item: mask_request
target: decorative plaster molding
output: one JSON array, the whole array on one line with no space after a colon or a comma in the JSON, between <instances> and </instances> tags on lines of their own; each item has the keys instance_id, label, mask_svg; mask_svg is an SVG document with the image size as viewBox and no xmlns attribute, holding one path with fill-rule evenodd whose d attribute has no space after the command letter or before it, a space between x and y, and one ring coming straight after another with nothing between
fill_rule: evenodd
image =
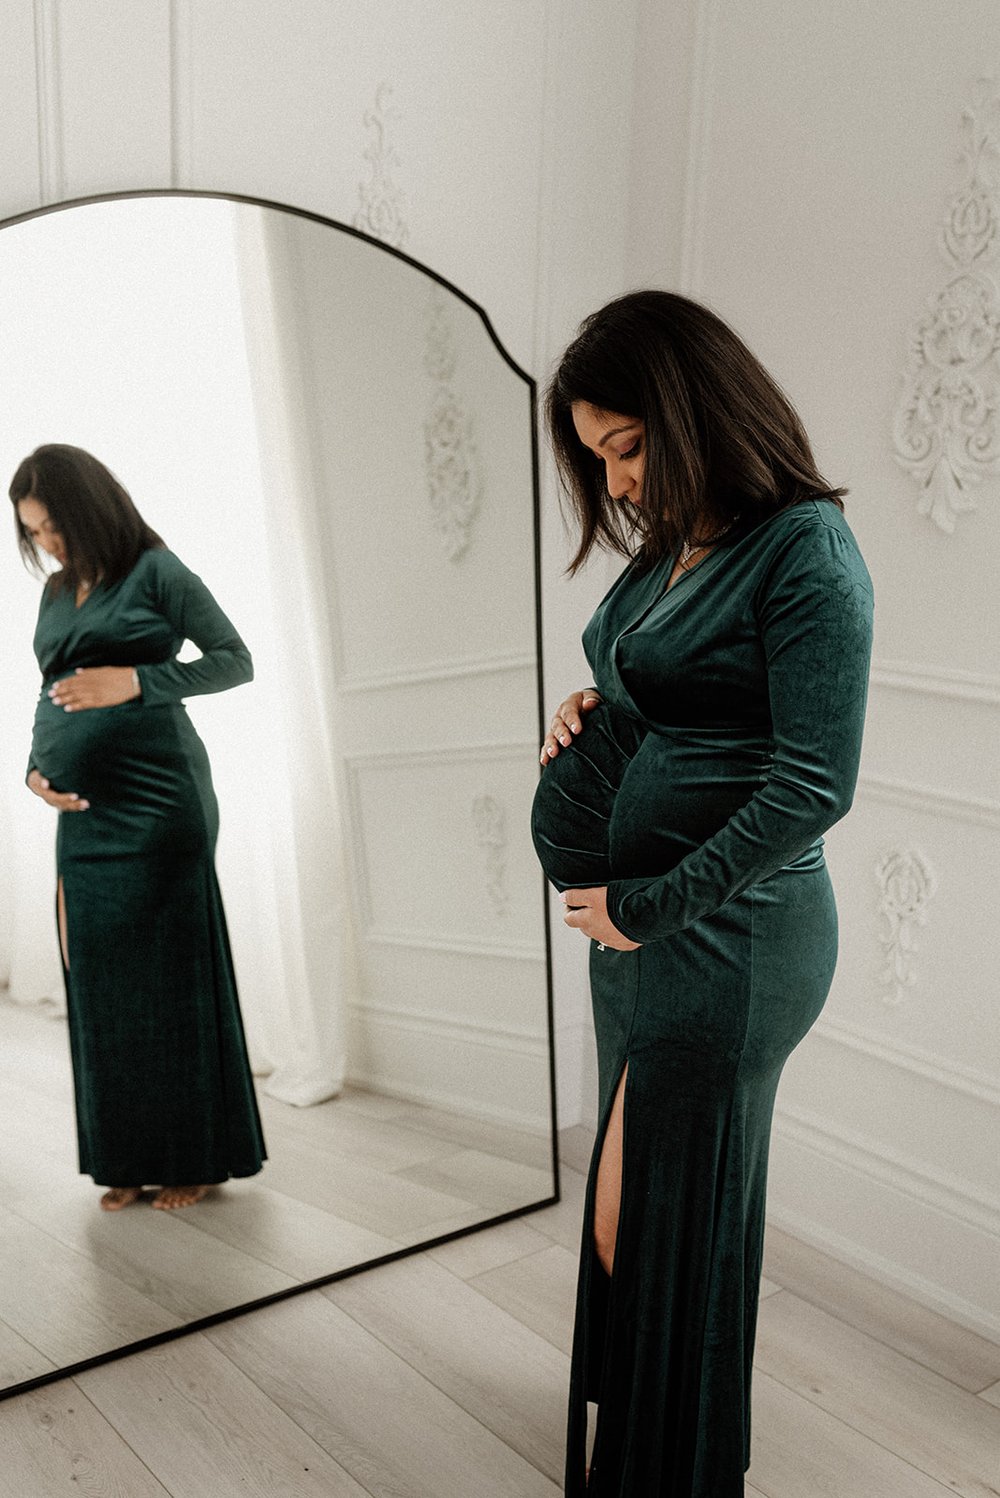
<instances>
[{"instance_id":1,"label":"decorative plaster molding","mask_svg":"<svg viewBox=\"0 0 1000 1498\"><path fill-rule=\"evenodd\" d=\"M429 299L424 366L434 386L429 413L424 425L426 477L434 525L441 535L446 556L452 561L458 560L468 548L472 523L479 510L482 487L477 477L478 455L472 419L465 413L454 385L456 362L453 334L441 289L434 285Z\"/></svg>"},{"instance_id":2,"label":"decorative plaster molding","mask_svg":"<svg viewBox=\"0 0 1000 1498\"><path fill-rule=\"evenodd\" d=\"M505 856L508 842L505 811L501 803L489 794L481 794L474 799L472 813L476 834L477 843L486 850L486 886L487 896L496 915L502 916L508 908L509 898L506 888Z\"/></svg>"},{"instance_id":3,"label":"decorative plaster molding","mask_svg":"<svg viewBox=\"0 0 1000 1498\"><path fill-rule=\"evenodd\" d=\"M887 955L881 977L888 990L883 996L887 1004L898 1004L905 996L905 990L915 983L915 927L926 923L927 906L936 888L936 876L924 856L914 848L891 849L876 862L875 876L881 891L879 910L885 921L882 943Z\"/></svg>"},{"instance_id":4,"label":"decorative plaster molding","mask_svg":"<svg viewBox=\"0 0 1000 1498\"><path fill-rule=\"evenodd\" d=\"M939 246L953 273L911 332L904 387L895 416L893 436L897 459L921 488L918 513L929 516L946 534L954 532L957 515L978 508L968 491L970 487L1000 475L1000 293L995 277L985 269L1000 255L1000 87L995 79L980 79L973 103L962 113L964 180L953 199L939 235Z\"/></svg>"},{"instance_id":5,"label":"decorative plaster molding","mask_svg":"<svg viewBox=\"0 0 1000 1498\"><path fill-rule=\"evenodd\" d=\"M400 162L389 140L388 126L398 115L397 111L389 108L387 101L392 90L388 82L383 80L377 87L374 108L365 112L363 123L369 134L369 142L363 153L370 170L370 180L359 182L359 207L353 219L354 227L396 248L401 248L409 232L403 216L404 197L392 174Z\"/></svg>"}]
</instances>

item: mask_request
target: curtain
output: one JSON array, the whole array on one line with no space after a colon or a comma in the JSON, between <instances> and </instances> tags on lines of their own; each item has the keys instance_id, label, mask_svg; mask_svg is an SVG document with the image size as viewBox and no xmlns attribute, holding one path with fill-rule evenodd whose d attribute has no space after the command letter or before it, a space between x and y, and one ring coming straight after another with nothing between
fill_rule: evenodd
<instances>
[{"instance_id":1,"label":"curtain","mask_svg":"<svg viewBox=\"0 0 1000 1498\"><path fill-rule=\"evenodd\" d=\"M153 527L205 581L247 641L255 660L255 681L231 692L189 700L188 709L208 748L222 816L217 860L252 1062L268 1094L302 1106L334 1096L343 1085L345 1012L358 983L336 787L335 697L322 562L316 543L318 492L310 477L310 439L296 337L281 319L293 313L292 263L270 222L283 216L225 202L162 199L94 205L18 226L46 235L20 241L0 236L0 283L17 290L3 293L8 361L18 378L1 389L10 436L3 447L7 483L17 461L39 441L69 441L87 447L116 471ZM30 643L41 584L25 575L11 538L0 556L0 622L9 645L2 671L6 702L0 725L0 978L13 1001L60 1008L64 1003L55 919L54 839L57 815L22 785L39 678ZM16 355L18 323L30 358Z\"/></svg>"}]
</instances>

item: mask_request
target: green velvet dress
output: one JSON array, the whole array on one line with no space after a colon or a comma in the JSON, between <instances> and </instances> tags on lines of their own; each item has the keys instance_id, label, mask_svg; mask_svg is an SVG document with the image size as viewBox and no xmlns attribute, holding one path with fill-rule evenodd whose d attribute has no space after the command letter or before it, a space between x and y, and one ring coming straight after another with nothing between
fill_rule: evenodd
<instances>
[{"instance_id":1,"label":"green velvet dress","mask_svg":"<svg viewBox=\"0 0 1000 1498\"><path fill-rule=\"evenodd\" d=\"M36 714L30 760L58 791L74 791L91 803L86 811L58 813L57 867L64 886L69 970L64 969L75 1094L80 1169L105 1186L204 1184L257 1173L266 1154L249 1067L224 912L214 867L218 811L205 747L190 722L182 697L234 687L253 678L251 655L201 580L167 549L147 549L127 577L108 587L98 585L78 608L71 592L43 591L34 645L44 679ZM142 695L119 706L68 711L50 700L47 688L79 667L136 666ZM186 638L204 653L193 663L173 659Z\"/></svg>"},{"instance_id":2,"label":"green velvet dress","mask_svg":"<svg viewBox=\"0 0 1000 1498\"><path fill-rule=\"evenodd\" d=\"M590 948L591 989L599 1062L599 1128L587 1186L572 1361L565 1493L575 1498L740 1498L750 1455L751 1372L761 1268L769 1136L776 1090L785 1060L816 1019L829 992L837 957L839 923L821 837L851 806L858 771L868 687L873 619L872 582L846 519L830 501L807 500L758 521L741 522L668 589L676 556L644 571L627 566L584 630L585 648L603 704L585 715L582 733L542 772L533 810L533 838L547 876L560 890L607 885L610 920L638 949ZM622 1196L613 1276L605 1275L593 1247L595 1172L613 1099L626 1062ZM587 1400L598 1403L590 1485L585 1484Z\"/></svg>"}]
</instances>

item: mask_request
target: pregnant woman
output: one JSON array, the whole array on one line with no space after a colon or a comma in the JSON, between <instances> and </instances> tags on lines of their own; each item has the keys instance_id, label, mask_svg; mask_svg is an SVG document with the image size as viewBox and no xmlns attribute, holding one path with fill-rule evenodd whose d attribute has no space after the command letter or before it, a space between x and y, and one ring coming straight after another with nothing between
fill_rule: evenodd
<instances>
[{"instance_id":1,"label":"pregnant woman","mask_svg":"<svg viewBox=\"0 0 1000 1498\"><path fill-rule=\"evenodd\" d=\"M10 486L21 553L29 567L43 573L41 551L57 561L42 594L34 646L43 676L27 777L28 786L57 811L57 920L66 991L81 1171L108 1188L100 1203L106 1210L121 1209L156 1184L153 1206L172 1210L199 1201L213 1183L258 1172L266 1154L247 1056L224 913L213 863L219 816L206 752L181 699L235 686L252 678L250 653L205 586L143 521L127 492L104 465L80 448L55 444L40 447L20 464ZM203 651L199 660L181 663L174 658L185 639Z\"/></svg>"},{"instance_id":2,"label":"pregnant woman","mask_svg":"<svg viewBox=\"0 0 1000 1498\"><path fill-rule=\"evenodd\" d=\"M821 836L851 806L860 758L873 626L872 583L840 501L817 471L806 434L784 395L739 338L712 313L683 297L651 290L622 297L587 319L562 360L546 398L548 425L563 483L582 531L571 573L598 544L630 559L583 633L595 685L565 699L544 742L532 827L540 861L566 904L565 922L590 938L590 977L599 1062L599 1127L587 1187L571 1373L566 1488L574 1498L742 1498L750 1453L750 1392L762 1252L769 1132L781 1067L825 1004L836 964L839 924ZM586 1469L587 1401L598 1405L591 1466Z\"/></svg>"}]
</instances>

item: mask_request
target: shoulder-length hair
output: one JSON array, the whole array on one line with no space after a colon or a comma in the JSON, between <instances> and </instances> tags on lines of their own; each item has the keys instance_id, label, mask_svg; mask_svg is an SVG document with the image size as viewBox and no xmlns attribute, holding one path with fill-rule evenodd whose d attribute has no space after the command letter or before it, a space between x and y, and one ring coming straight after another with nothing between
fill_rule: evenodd
<instances>
[{"instance_id":1,"label":"shoulder-length hair","mask_svg":"<svg viewBox=\"0 0 1000 1498\"><path fill-rule=\"evenodd\" d=\"M42 444L19 464L8 490L14 506L18 545L26 565L38 575L47 576L39 548L22 523L16 507L19 500L32 498L45 505L53 526L62 536L66 557L62 569L48 576L48 587L54 592L77 588L83 583L111 585L130 573L144 551L166 545L142 518L125 488L105 465L82 448L63 444Z\"/></svg>"},{"instance_id":2,"label":"shoulder-length hair","mask_svg":"<svg viewBox=\"0 0 1000 1498\"><path fill-rule=\"evenodd\" d=\"M578 549L566 571L575 574L595 543L629 558L644 568L679 550L685 540L708 539L731 522L752 521L804 499L828 499L842 509L846 488L832 489L818 472L807 435L788 398L734 331L716 314L688 298L658 289L625 294L586 318L562 358L545 394L545 414L562 488L581 533ZM645 429L641 504L611 498L606 487L603 462L579 441L572 419L572 404L586 402L599 412L641 419Z\"/></svg>"}]
</instances>

